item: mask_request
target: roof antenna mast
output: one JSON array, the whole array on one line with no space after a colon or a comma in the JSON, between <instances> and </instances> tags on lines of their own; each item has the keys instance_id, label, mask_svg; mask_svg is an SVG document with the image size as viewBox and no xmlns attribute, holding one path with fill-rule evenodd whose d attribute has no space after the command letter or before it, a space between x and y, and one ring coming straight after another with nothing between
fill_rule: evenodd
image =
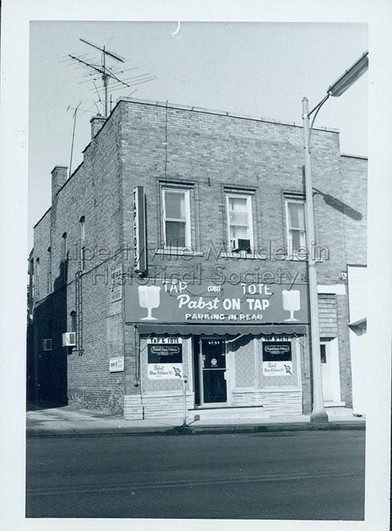
<instances>
[{"instance_id":1,"label":"roof antenna mast","mask_svg":"<svg viewBox=\"0 0 392 531\"><path fill-rule=\"evenodd\" d=\"M103 103L105 119L111 111L109 108L109 81L111 80L114 86L111 88L111 92L124 89L124 86L128 88L148 82L158 78L150 73L134 75L124 80L118 77L126 72L135 70L139 67L135 67L124 69L123 65L117 69L108 65L108 59L113 59L122 64L127 62L117 54L107 50L105 46L99 46L81 38L80 41L101 52L101 62L97 63L92 59L87 58L84 56L80 57L68 53L68 57L90 69L89 78L81 83L92 80L94 83L94 89L98 92L99 101ZM103 84L98 88L104 92L104 101L101 100L98 89L95 83L95 79L99 73Z\"/></svg>"},{"instance_id":2,"label":"roof antenna mast","mask_svg":"<svg viewBox=\"0 0 392 531\"><path fill-rule=\"evenodd\" d=\"M77 106L74 110L73 117L73 130L72 134L71 151L70 155L69 172L69 177L71 176L72 172L72 164L73 154L74 144L75 134L77 115L78 111L81 104L81 102L79 102ZM71 108L69 106L67 110Z\"/></svg>"},{"instance_id":3,"label":"roof antenna mast","mask_svg":"<svg viewBox=\"0 0 392 531\"><path fill-rule=\"evenodd\" d=\"M87 66L93 70L101 74L104 91L104 114L106 118L108 114L108 86L110 78L114 79L118 82L128 87L127 83L122 82L118 77L107 68L106 63L106 57L108 56L124 64L124 59L120 57L116 54L107 50L106 50L105 46L101 47L94 44L84 39L78 39L84 43L102 52L101 62L100 66L95 65L69 53L69 57Z\"/></svg>"}]
</instances>

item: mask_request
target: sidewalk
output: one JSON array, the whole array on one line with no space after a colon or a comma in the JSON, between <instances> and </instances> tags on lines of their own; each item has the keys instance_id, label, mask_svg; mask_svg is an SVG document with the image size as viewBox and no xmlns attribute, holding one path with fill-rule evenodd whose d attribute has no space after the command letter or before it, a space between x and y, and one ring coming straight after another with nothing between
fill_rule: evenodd
<instances>
[{"instance_id":1,"label":"sidewalk","mask_svg":"<svg viewBox=\"0 0 392 531\"><path fill-rule=\"evenodd\" d=\"M308 415L304 415L292 417L277 417L262 419L234 419L194 421L192 416L188 421L187 426L183 427L181 419L154 420L150 419L133 421L125 420L120 417L108 416L96 411L84 410L77 410L71 406L67 406L59 408L41 409L28 411L26 416L27 420L27 437L42 436L72 436L121 435L164 434L168 435L181 434L226 433L237 433L320 430L365 429L365 418L345 414L341 415L330 415L328 423L311 423Z\"/></svg>"}]
</instances>

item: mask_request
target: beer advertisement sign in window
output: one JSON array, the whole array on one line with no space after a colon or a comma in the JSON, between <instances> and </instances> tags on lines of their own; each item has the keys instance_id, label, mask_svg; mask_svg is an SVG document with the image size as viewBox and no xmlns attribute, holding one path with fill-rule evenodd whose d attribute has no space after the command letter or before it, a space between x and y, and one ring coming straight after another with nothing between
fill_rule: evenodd
<instances>
[{"instance_id":1,"label":"beer advertisement sign in window","mask_svg":"<svg viewBox=\"0 0 392 531\"><path fill-rule=\"evenodd\" d=\"M293 374L292 359L292 353L291 342L266 341L262 343L263 369L263 376L289 376Z\"/></svg>"}]
</instances>

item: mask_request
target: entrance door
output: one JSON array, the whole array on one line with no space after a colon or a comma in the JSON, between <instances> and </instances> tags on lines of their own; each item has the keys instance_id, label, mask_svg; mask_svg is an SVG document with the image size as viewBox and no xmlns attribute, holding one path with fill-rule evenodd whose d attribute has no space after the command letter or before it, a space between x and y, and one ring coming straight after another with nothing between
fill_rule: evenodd
<instances>
[{"instance_id":1,"label":"entrance door","mask_svg":"<svg viewBox=\"0 0 392 531\"><path fill-rule=\"evenodd\" d=\"M324 402L340 402L340 381L339 370L338 347L338 340L335 339L327 343L320 343L322 372L322 381Z\"/></svg>"},{"instance_id":2,"label":"entrance door","mask_svg":"<svg viewBox=\"0 0 392 531\"><path fill-rule=\"evenodd\" d=\"M225 340L219 339L202 339L201 344L201 349L202 353L201 360L202 386L202 403L206 404L223 403L227 402L227 388L225 376L226 370L226 349Z\"/></svg>"}]
</instances>

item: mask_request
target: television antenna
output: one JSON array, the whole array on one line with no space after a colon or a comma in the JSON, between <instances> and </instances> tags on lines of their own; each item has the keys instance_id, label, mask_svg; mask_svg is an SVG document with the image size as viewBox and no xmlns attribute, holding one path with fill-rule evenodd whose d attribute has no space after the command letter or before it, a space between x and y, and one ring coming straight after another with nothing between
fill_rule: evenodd
<instances>
[{"instance_id":1,"label":"television antenna","mask_svg":"<svg viewBox=\"0 0 392 531\"><path fill-rule=\"evenodd\" d=\"M73 130L72 134L71 151L70 155L69 172L69 177L71 176L72 172L72 164L73 154L74 144L75 134L77 115L78 111L81 104L81 102L80 101L75 109L74 107L73 120ZM71 108L70 107L69 105L67 111Z\"/></svg>"},{"instance_id":2,"label":"television antenna","mask_svg":"<svg viewBox=\"0 0 392 531\"><path fill-rule=\"evenodd\" d=\"M156 79L158 77L149 73L131 77L124 80L119 77L124 72L137 69L137 67L115 71L116 69L107 65L110 58L118 63L126 63L125 59L111 51L107 50L105 46L99 46L84 39L80 38L80 41L101 52L101 60L100 64L95 62L84 56L77 56L73 54L67 54L74 61L89 68L90 69L88 81L94 80L94 90L97 90L99 101L104 105L104 116L108 117L109 99L109 81L111 80L115 85L112 90L118 90L119 88L126 87L130 88L136 85ZM101 91L103 88L103 102L99 93L99 89L95 82L98 73L102 79Z\"/></svg>"}]
</instances>

